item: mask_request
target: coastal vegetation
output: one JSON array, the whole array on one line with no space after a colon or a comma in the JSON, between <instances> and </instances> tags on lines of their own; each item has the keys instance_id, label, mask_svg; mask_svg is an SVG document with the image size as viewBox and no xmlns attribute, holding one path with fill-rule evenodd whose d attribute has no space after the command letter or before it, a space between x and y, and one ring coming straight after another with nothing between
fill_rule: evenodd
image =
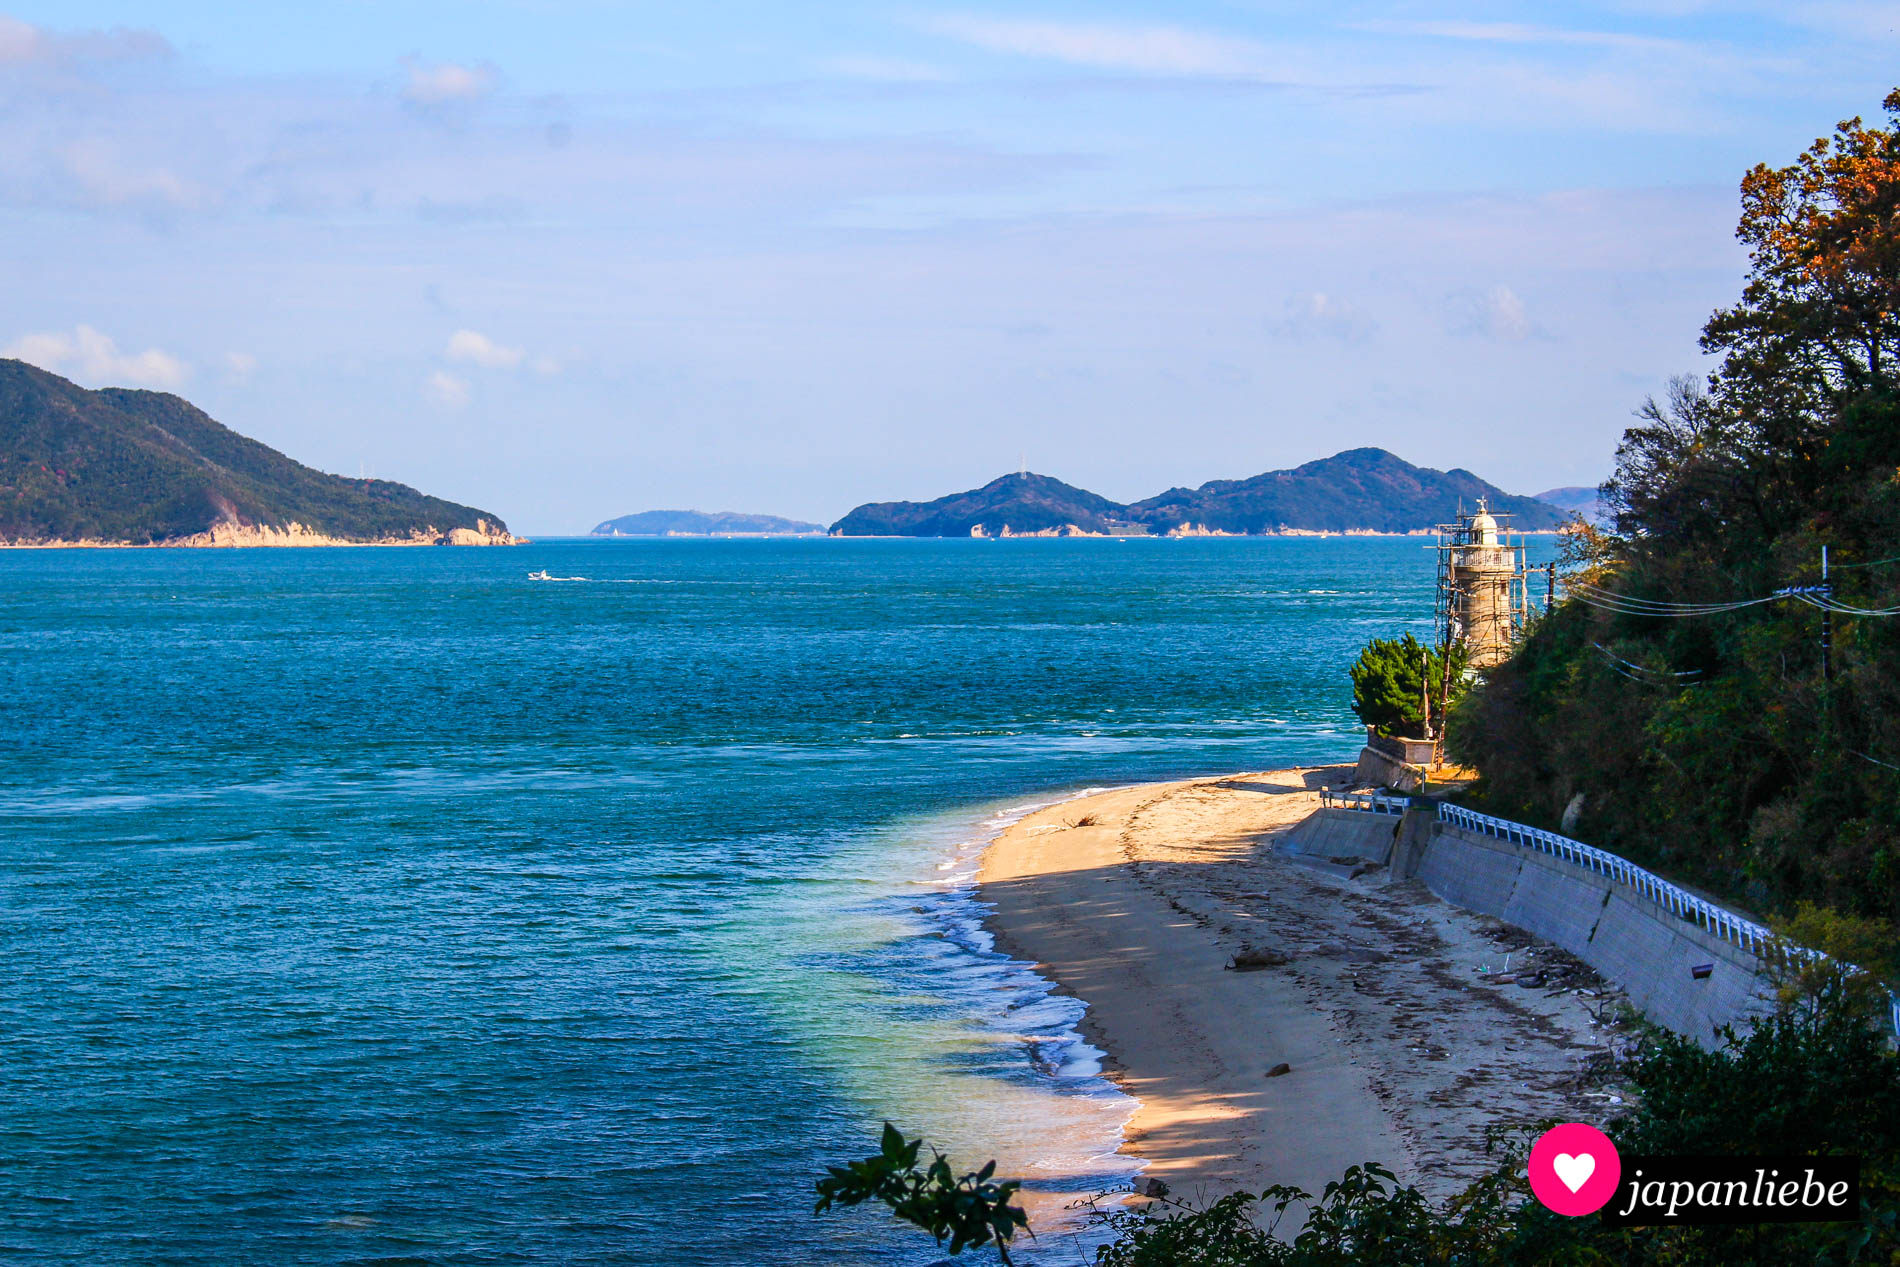
<instances>
[{"instance_id":1,"label":"coastal vegetation","mask_svg":"<svg viewBox=\"0 0 1900 1267\"><path fill-rule=\"evenodd\" d=\"M1610 1267L1667 1263L1688 1265L1889 1263L1900 1257L1900 1059L1843 974L1836 972L1742 1035L1727 1029L1715 1051L1680 1036L1654 1030L1614 1073L1635 1103L1605 1128L1621 1155L1732 1156L1838 1155L1860 1158L1860 1218L1843 1222L1629 1227L1555 1214L1531 1198L1525 1162L1532 1141L1555 1122L1526 1123L1492 1132L1493 1165L1464 1190L1439 1203L1375 1163L1351 1167L1316 1196L1288 1186L1234 1193L1204 1205L1163 1196L1142 1208L1101 1213L1115 1238L1096 1252L1097 1267L1536 1267L1557 1263ZM916 1224L915 1176L872 1183L898 1134L887 1124L884 1150L819 1182L821 1211L833 1203L844 1173L866 1172L848 1185ZM944 1165L930 1209L956 1209L965 1225L988 1227L1001 1217L1017 1228L1000 1185L951 1207Z\"/></svg>"},{"instance_id":2,"label":"coastal vegetation","mask_svg":"<svg viewBox=\"0 0 1900 1267\"><path fill-rule=\"evenodd\" d=\"M1465 649L1460 642L1446 648L1428 648L1409 633L1398 639L1372 639L1349 671L1353 685L1353 710L1362 722L1386 736L1426 737L1429 720L1445 717L1447 688L1455 701L1465 670Z\"/></svg>"},{"instance_id":3,"label":"coastal vegetation","mask_svg":"<svg viewBox=\"0 0 1900 1267\"><path fill-rule=\"evenodd\" d=\"M1756 166L1744 179L1738 236L1750 249L1751 270L1739 301L1708 319L1701 345L1723 359L1706 383L1682 378L1627 431L1604 495L1614 521L1603 532L1583 527L1570 539L1571 597L1535 628L1513 659L1491 671L1452 718L1451 750L1483 773L1482 796L1502 813L1551 823L1573 805L1577 834L1777 917L1808 903L1882 926L1900 917L1900 215L1900 90L1885 101L1894 122L1882 129L1851 118L1784 167Z\"/></svg>"},{"instance_id":4,"label":"coastal vegetation","mask_svg":"<svg viewBox=\"0 0 1900 1267\"><path fill-rule=\"evenodd\" d=\"M1288 470L1272 471L1247 479L1211 481L1195 489L1173 488L1155 497L1124 505L1046 476L1025 473L1004 476L978 489L925 502L870 503L856 508L830 528L833 535L972 536L1084 534L1166 535L1349 532L1400 533L1426 530L1484 497L1497 512L1514 516L1514 526L1528 531L1556 528L1565 512L1532 498L1510 495L1465 470L1440 471L1417 467L1381 449L1361 447Z\"/></svg>"},{"instance_id":5,"label":"coastal vegetation","mask_svg":"<svg viewBox=\"0 0 1900 1267\"><path fill-rule=\"evenodd\" d=\"M923 1140L908 1140L891 1124L886 1121L877 1154L833 1168L817 1184L817 1213L874 1201L889 1207L894 1216L927 1231L954 1256L967 1248L995 1244L1001 1262L1010 1264L1009 1244L1017 1232L1027 1227L1027 1213L1013 1202L1021 1183L994 1181L995 1162L988 1163L979 1171L956 1179L947 1158L934 1151L929 1165L918 1165Z\"/></svg>"},{"instance_id":6,"label":"coastal vegetation","mask_svg":"<svg viewBox=\"0 0 1900 1267\"><path fill-rule=\"evenodd\" d=\"M142 544L175 541L233 529L283 533L298 524L305 535L351 541L446 539L459 533L480 540L507 540L505 524L488 512L431 497L397 482L326 475L225 427L182 399L167 393L120 389L89 390L18 360L0 360L0 541L27 544L58 541Z\"/></svg>"}]
</instances>

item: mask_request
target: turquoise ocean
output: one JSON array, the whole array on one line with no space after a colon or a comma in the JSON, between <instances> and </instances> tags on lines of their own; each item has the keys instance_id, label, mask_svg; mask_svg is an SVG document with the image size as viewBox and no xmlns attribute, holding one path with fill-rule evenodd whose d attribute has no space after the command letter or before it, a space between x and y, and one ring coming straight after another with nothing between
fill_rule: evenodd
<instances>
[{"instance_id":1,"label":"turquoise ocean","mask_svg":"<svg viewBox=\"0 0 1900 1267\"><path fill-rule=\"evenodd\" d=\"M942 1257L922 1235L864 1211L813 1218L810 1185L826 1164L868 1152L883 1119L1052 1188L1114 1184L1131 1173L1115 1150L1128 1108L1072 1028L1082 1008L991 947L970 881L983 842L1014 815L1093 786L1353 758L1359 743L1344 670L1368 636L1428 629L1433 569L1424 539L553 541L512 549L17 551L0 554L0 1260L98 1264L927 1263ZM1080 1262L1080 1248L1045 1237L1036 1262Z\"/></svg>"}]
</instances>

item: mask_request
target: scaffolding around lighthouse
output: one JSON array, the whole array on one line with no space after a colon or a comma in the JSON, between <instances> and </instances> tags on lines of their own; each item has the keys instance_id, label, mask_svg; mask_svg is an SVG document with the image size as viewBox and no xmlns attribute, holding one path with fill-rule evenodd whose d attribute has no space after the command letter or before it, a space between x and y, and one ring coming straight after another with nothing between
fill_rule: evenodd
<instances>
[{"instance_id":1,"label":"scaffolding around lighthouse","mask_svg":"<svg viewBox=\"0 0 1900 1267\"><path fill-rule=\"evenodd\" d=\"M1503 528L1481 498L1474 513L1460 513L1455 523L1437 525L1437 586L1434 617L1442 648L1464 643L1469 668L1484 670L1504 661L1526 629L1531 613L1523 534Z\"/></svg>"}]
</instances>

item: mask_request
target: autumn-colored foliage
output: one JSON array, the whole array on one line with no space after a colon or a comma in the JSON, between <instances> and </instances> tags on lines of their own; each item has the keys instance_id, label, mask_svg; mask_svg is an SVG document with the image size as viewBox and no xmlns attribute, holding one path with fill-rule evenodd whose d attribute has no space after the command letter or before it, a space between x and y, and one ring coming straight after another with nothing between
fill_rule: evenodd
<instances>
[{"instance_id":1,"label":"autumn-colored foliage","mask_svg":"<svg viewBox=\"0 0 1900 1267\"><path fill-rule=\"evenodd\" d=\"M1575 599L1561 605L1453 716L1452 752L1482 770L1495 808L1553 824L1580 794L1577 834L1703 884L1768 915L1805 901L1888 922L1900 919L1900 616L1833 614L1783 598L1729 611L1669 616L1606 609ZM1716 604L1763 598L1789 586L1818 586L1824 546L1834 598L1861 609L1900 607L1900 90L1886 99L1887 127L1848 120L1785 167L1757 166L1744 177L1738 235L1750 248L1751 270L1739 302L1711 316L1702 343L1724 359L1706 383L1679 378L1664 402L1647 402L1618 450L1615 475L1603 488L1616 530L1575 551L1574 565L1611 592L1653 602Z\"/></svg>"}]
</instances>

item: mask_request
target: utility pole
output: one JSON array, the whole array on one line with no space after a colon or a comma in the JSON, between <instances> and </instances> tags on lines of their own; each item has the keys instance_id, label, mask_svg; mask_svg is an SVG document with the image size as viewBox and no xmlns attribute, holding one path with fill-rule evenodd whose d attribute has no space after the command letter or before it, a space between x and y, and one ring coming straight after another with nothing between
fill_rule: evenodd
<instances>
[{"instance_id":1,"label":"utility pole","mask_svg":"<svg viewBox=\"0 0 1900 1267\"><path fill-rule=\"evenodd\" d=\"M1421 647L1421 687L1423 722L1423 738L1433 738L1430 692L1430 669L1428 648Z\"/></svg>"},{"instance_id":2,"label":"utility pole","mask_svg":"<svg viewBox=\"0 0 1900 1267\"><path fill-rule=\"evenodd\" d=\"M1550 614L1554 609L1555 560L1547 563L1547 580L1546 615Z\"/></svg>"},{"instance_id":3,"label":"utility pole","mask_svg":"<svg viewBox=\"0 0 1900 1267\"><path fill-rule=\"evenodd\" d=\"M1440 697L1443 707L1442 711L1448 711L1451 685L1452 667L1452 654L1454 646L1449 634L1449 625L1447 637L1442 649L1443 667L1443 684Z\"/></svg>"},{"instance_id":4,"label":"utility pole","mask_svg":"<svg viewBox=\"0 0 1900 1267\"><path fill-rule=\"evenodd\" d=\"M1824 683L1831 681L1831 612L1824 606L1821 616L1821 651L1822 671ZM1832 599L1831 586L1829 579L1828 547L1824 544L1821 548L1821 591L1824 598Z\"/></svg>"}]
</instances>

